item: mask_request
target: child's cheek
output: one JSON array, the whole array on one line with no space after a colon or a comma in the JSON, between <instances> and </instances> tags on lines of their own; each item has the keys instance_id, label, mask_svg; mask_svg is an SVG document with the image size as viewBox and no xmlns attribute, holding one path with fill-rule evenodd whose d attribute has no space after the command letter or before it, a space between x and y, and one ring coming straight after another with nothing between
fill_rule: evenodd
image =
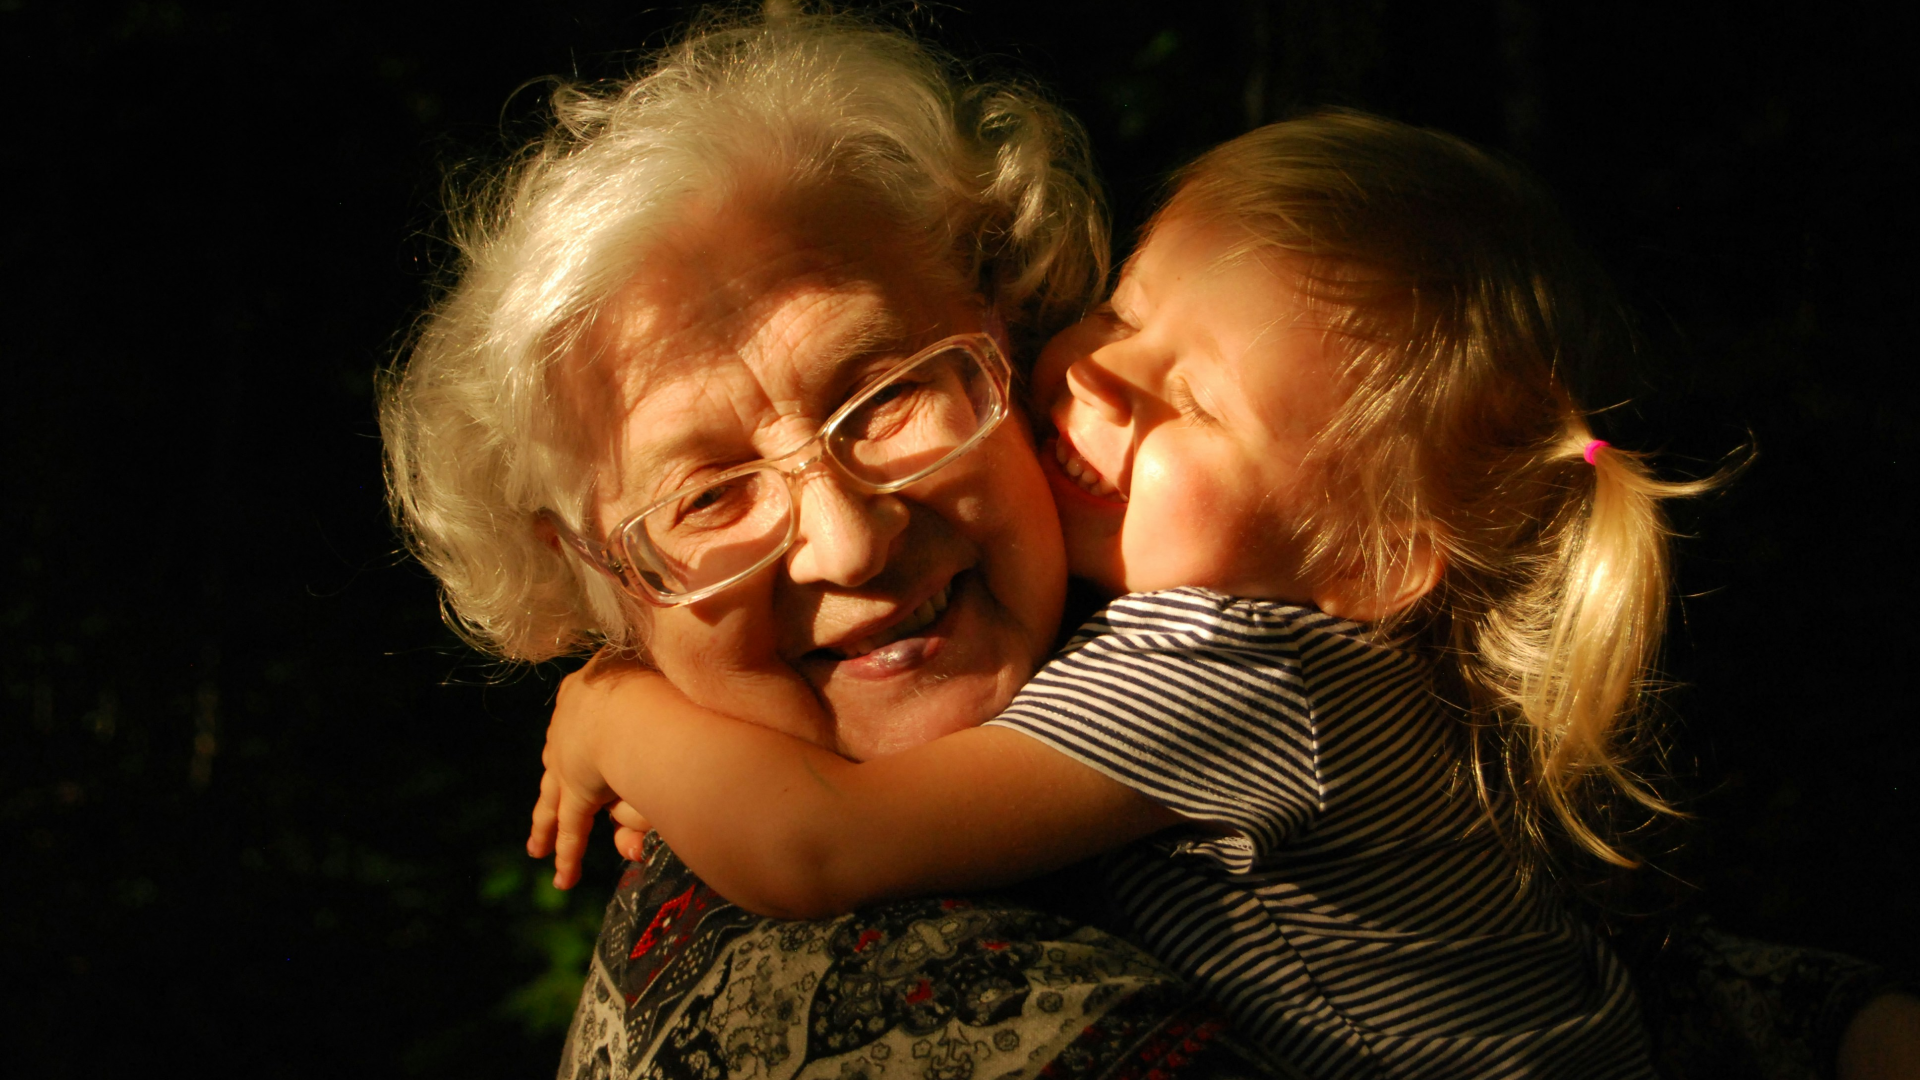
<instances>
[{"instance_id":1,"label":"child's cheek","mask_svg":"<svg viewBox=\"0 0 1920 1080\"><path fill-rule=\"evenodd\" d=\"M1207 432L1166 428L1136 457L1123 546L1127 590L1146 591L1188 586L1207 587L1235 594L1257 585L1254 595L1267 595L1264 568L1285 524L1263 498L1264 486L1252 480L1252 467L1226 442Z\"/></svg>"},{"instance_id":2,"label":"child's cheek","mask_svg":"<svg viewBox=\"0 0 1920 1080\"><path fill-rule=\"evenodd\" d=\"M1136 459L1132 475L1132 490L1123 533L1122 553L1126 591L1140 592L1208 583L1199 555L1204 554L1204 538L1211 528L1212 502L1203 488L1159 458L1144 454Z\"/></svg>"}]
</instances>

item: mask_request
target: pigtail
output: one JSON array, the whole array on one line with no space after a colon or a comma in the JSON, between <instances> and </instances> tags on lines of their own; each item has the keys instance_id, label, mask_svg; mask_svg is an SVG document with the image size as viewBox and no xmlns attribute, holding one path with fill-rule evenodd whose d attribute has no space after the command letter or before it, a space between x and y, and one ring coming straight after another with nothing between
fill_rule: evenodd
<instances>
[{"instance_id":1,"label":"pigtail","mask_svg":"<svg viewBox=\"0 0 1920 1080\"><path fill-rule=\"evenodd\" d=\"M1429 484L1436 543L1447 562L1446 580L1411 621L1433 629L1472 735L1469 777L1521 849L1546 854L1569 847L1623 868L1638 864L1618 839L1621 820L1679 815L1635 766L1658 746L1650 716L1653 676L1666 625L1672 535L1662 508L1667 501L1699 494L1724 483L1724 476L1675 483L1654 477L1643 456L1595 442L1563 393L1556 395L1570 411L1540 443L1454 470L1447 482Z\"/></svg>"},{"instance_id":2,"label":"pigtail","mask_svg":"<svg viewBox=\"0 0 1920 1080\"><path fill-rule=\"evenodd\" d=\"M1636 864L1594 819L1591 808L1611 794L1660 816L1677 812L1629 766L1645 739L1649 682L1666 624L1671 534L1660 507L1666 500L1698 494L1716 481L1668 482L1655 478L1639 455L1597 443L1584 433L1560 445L1556 471L1571 472L1561 523L1549 530L1528 580L1485 613L1480 655L1506 713L1519 722L1510 764L1527 766L1515 779L1525 831L1539 836L1550 822L1576 846L1616 866Z\"/></svg>"}]
</instances>

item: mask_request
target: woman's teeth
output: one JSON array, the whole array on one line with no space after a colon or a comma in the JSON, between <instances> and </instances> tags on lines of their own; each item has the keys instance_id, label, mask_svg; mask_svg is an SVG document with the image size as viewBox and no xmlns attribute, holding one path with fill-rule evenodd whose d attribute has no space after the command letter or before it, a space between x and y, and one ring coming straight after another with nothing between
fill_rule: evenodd
<instances>
[{"instance_id":1,"label":"woman's teeth","mask_svg":"<svg viewBox=\"0 0 1920 1080\"><path fill-rule=\"evenodd\" d=\"M842 658L849 659L858 657L917 633L933 624L949 605L953 584L950 579L934 596L924 602L903 621L878 633L839 649Z\"/></svg>"},{"instance_id":2,"label":"woman's teeth","mask_svg":"<svg viewBox=\"0 0 1920 1080\"><path fill-rule=\"evenodd\" d=\"M1088 463L1061 438L1054 441L1054 453L1063 471L1081 488L1093 494L1126 502L1128 497Z\"/></svg>"}]
</instances>

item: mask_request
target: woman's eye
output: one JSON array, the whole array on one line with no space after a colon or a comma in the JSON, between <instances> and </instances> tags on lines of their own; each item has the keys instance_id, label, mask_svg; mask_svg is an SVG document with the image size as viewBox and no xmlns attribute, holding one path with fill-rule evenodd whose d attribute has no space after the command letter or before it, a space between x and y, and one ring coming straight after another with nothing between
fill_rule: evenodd
<instances>
[{"instance_id":1,"label":"woman's eye","mask_svg":"<svg viewBox=\"0 0 1920 1080\"><path fill-rule=\"evenodd\" d=\"M862 401L854 411L843 418L836 433L841 438L868 440L887 438L928 408L937 395L937 371L893 380Z\"/></svg>"},{"instance_id":2,"label":"woman's eye","mask_svg":"<svg viewBox=\"0 0 1920 1080\"><path fill-rule=\"evenodd\" d=\"M675 509L674 524L681 527L705 528L724 523L742 510L748 484L742 479L708 487L679 501Z\"/></svg>"},{"instance_id":3,"label":"woman's eye","mask_svg":"<svg viewBox=\"0 0 1920 1080\"><path fill-rule=\"evenodd\" d=\"M853 416L836 431L837 441L868 442L882 441L892 437L903 427L912 412L899 397L875 404Z\"/></svg>"},{"instance_id":4,"label":"woman's eye","mask_svg":"<svg viewBox=\"0 0 1920 1080\"><path fill-rule=\"evenodd\" d=\"M895 381L882 388L864 401L863 409L880 409L911 393L916 387L904 381Z\"/></svg>"}]
</instances>

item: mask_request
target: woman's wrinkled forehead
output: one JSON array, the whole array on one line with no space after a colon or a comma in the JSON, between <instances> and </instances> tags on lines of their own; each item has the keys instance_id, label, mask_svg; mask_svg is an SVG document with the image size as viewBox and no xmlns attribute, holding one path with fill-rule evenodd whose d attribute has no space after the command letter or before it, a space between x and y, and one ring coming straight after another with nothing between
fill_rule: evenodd
<instances>
[{"instance_id":1,"label":"woman's wrinkled forehead","mask_svg":"<svg viewBox=\"0 0 1920 1080\"><path fill-rule=\"evenodd\" d=\"M652 244L630 279L604 302L557 368L552 387L573 430L564 441L587 462L612 466L597 469L602 498L633 488L641 477L669 471L687 456L751 460L751 452L824 421L849 370L911 349L977 321L978 301L954 284L954 274L928 265L922 249L856 200L795 199L766 205L736 204L689 215L686 224Z\"/></svg>"},{"instance_id":2,"label":"woman's wrinkled forehead","mask_svg":"<svg viewBox=\"0 0 1920 1080\"><path fill-rule=\"evenodd\" d=\"M836 386L862 358L905 351L911 334L877 289L846 281L837 286L796 286L760 297L722 318L687 322L646 304L612 304L595 330L557 368L553 388L571 430L566 440L573 452L601 473L602 488L611 480L606 467L636 476L667 471L675 461L688 456L744 454L783 424L806 429L823 421L836 397ZM623 479L601 493L608 496L629 485Z\"/></svg>"}]
</instances>

